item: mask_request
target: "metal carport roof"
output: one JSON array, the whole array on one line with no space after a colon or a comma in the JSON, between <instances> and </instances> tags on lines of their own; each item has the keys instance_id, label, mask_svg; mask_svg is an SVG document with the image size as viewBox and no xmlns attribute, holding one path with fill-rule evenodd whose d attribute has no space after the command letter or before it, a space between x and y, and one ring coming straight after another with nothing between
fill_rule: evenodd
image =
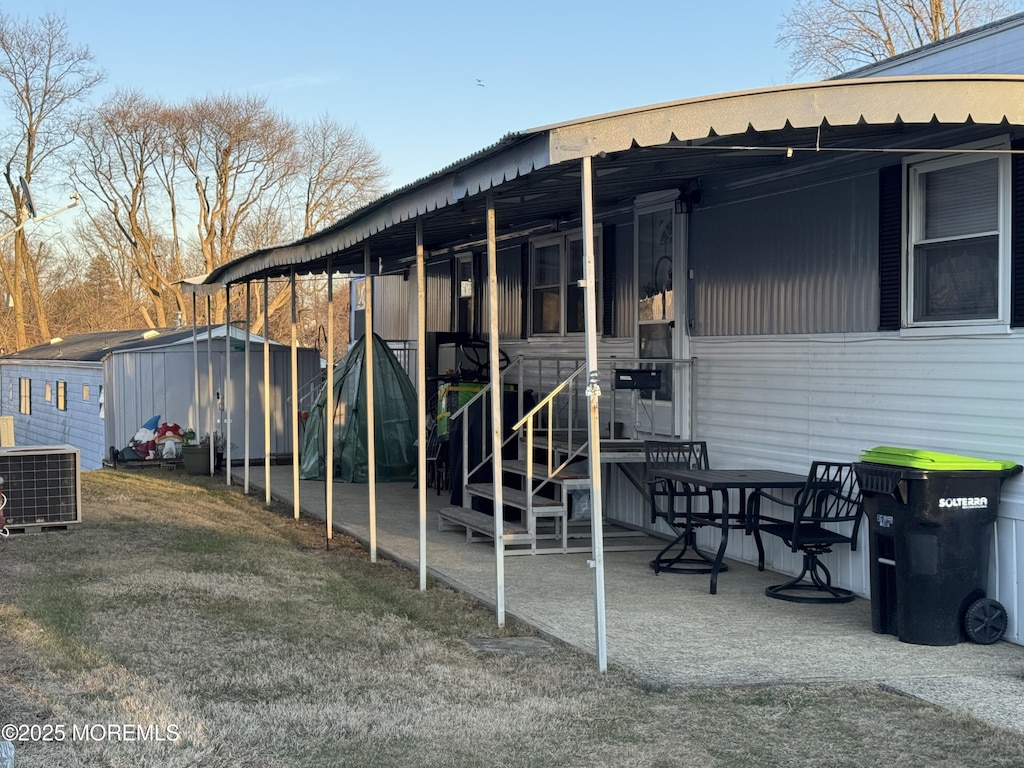
<instances>
[{"instance_id":1,"label":"metal carport roof","mask_svg":"<svg viewBox=\"0 0 1024 768\"><path fill-rule=\"evenodd\" d=\"M950 127L1024 125L1024 77L1005 75L937 75L819 82L728 93L659 104L575 120L509 134L499 142L421 180L381 197L320 232L290 244L261 249L215 268L203 283L230 284L289 275L325 272L330 256L335 270L362 271L366 249L389 271L400 269L413 258L416 222L421 223L428 257L485 242L486 193L493 193L499 237L550 228L555 221L580 218L580 158L595 157L595 207L629 206L634 196L707 174L787 165L787 147L802 153L833 150L804 163L835 163L837 148L883 151L913 151L920 148L926 132L934 143L937 128Z\"/></svg>"}]
</instances>

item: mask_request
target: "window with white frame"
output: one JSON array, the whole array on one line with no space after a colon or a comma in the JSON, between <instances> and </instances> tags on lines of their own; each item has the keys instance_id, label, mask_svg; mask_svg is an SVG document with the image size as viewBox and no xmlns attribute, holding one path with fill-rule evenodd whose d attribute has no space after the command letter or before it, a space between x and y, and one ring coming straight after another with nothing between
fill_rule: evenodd
<instances>
[{"instance_id":1,"label":"window with white frame","mask_svg":"<svg viewBox=\"0 0 1024 768\"><path fill-rule=\"evenodd\" d=\"M67 410L67 396L66 381L62 380L57 380L56 405L57 409L63 411Z\"/></svg>"},{"instance_id":2,"label":"window with white frame","mask_svg":"<svg viewBox=\"0 0 1024 768\"><path fill-rule=\"evenodd\" d=\"M585 329L585 289L578 284L584 278L584 251L582 234L578 232L573 234L552 236L532 241L530 251L530 335L583 333ZM599 230L595 235L595 300L600 304L600 258L601 238ZM597 317L600 324L601 310L597 308Z\"/></svg>"},{"instance_id":3,"label":"window with white frame","mask_svg":"<svg viewBox=\"0 0 1024 768\"><path fill-rule=\"evenodd\" d=\"M910 326L947 325L1003 324L1008 323L1010 251L1009 225L1010 209L1010 159L1008 154L988 154L971 152L909 165L908 198L907 319ZM1006 143L983 149L1006 149Z\"/></svg>"}]
</instances>

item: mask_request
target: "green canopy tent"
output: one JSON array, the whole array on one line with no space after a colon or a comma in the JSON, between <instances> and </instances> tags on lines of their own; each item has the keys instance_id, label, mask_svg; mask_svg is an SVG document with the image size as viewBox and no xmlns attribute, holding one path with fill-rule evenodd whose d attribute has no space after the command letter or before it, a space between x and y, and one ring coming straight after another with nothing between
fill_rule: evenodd
<instances>
[{"instance_id":1,"label":"green canopy tent","mask_svg":"<svg viewBox=\"0 0 1024 768\"><path fill-rule=\"evenodd\" d=\"M364 483L368 481L365 354L365 334L334 366L334 419L326 419L327 386L323 387L307 419L300 459L300 479L325 479L326 422L333 422L335 480ZM380 337L373 335L376 477L379 482L412 481L416 475L417 397L409 377L387 344Z\"/></svg>"}]
</instances>

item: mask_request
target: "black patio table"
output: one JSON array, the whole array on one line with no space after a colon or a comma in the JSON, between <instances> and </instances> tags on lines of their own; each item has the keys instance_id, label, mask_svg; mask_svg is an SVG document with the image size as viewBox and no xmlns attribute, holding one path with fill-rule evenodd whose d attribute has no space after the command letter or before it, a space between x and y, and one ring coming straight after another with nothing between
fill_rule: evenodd
<instances>
[{"instance_id":1,"label":"black patio table","mask_svg":"<svg viewBox=\"0 0 1024 768\"><path fill-rule=\"evenodd\" d=\"M776 489L796 489L804 487L808 476L775 470L761 469L679 469L658 469L653 472L654 476L673 482L680 482L714 491L719 491L721 495L721 508L718 514L698 517L700 524L720 527L722 532L716 556L712 559L697 550L698 554L710 562L710 594L717 594L717 574L725 568L723 564L730 529L743 529L749 533L755 529L756 522L747 518L746 491L769 488ZM731 489L739 489L739 509L735 512L729 512L729 493ZM683 531L672 544L680 544L685 548L687 531ZM671 560L660 556L650 563L656 573L660 570L658 566L659 559Z\"/></svg>"}]
</instances>

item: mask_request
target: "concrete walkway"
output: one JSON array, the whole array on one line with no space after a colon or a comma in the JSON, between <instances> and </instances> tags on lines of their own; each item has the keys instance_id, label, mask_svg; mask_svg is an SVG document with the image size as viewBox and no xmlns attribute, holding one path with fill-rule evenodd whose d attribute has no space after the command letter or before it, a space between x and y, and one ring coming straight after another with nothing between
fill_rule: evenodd
<instances>
[{"instance_id":1,"label":"concrete walkway","mask_svg":"<svg viewBox=\"0 0 1024 768\"><path fill-rule=\"evenodd\" d=\"M870 601L862 599L836 605L803 605L766 598L763 587L780 581L779 576L733 560L718 580L718 595L709 595L707 575L654 574L648 566L652 551L607 552L605 558L607 644L609 664L624 667L653 684L703 686L815 682L868 681L1024 733L1024 647L1004 641L987 646L969 643L940 647L913 645L871 631ZM586 554L505 557L506 611L551 636L596 655L593 576ZM428 488L427 561L429 575L495 605L495 556L490 542L467 543L465 533L439 531L434 511L449 501ZM419 570L418 492L407 484L378 484L377 501L377 554ZM334 528L365 543L369 541L368 486L338 483L334 484ZM301 480L299 489L301 516L325 520L325 483ZM293 506L292 468L271 467L271 496ZM250 493L262 495L266 486L263 467L250 468ZM234 469L234 478L241 484L241 468Z\"/></svg>"}]
</instances>

